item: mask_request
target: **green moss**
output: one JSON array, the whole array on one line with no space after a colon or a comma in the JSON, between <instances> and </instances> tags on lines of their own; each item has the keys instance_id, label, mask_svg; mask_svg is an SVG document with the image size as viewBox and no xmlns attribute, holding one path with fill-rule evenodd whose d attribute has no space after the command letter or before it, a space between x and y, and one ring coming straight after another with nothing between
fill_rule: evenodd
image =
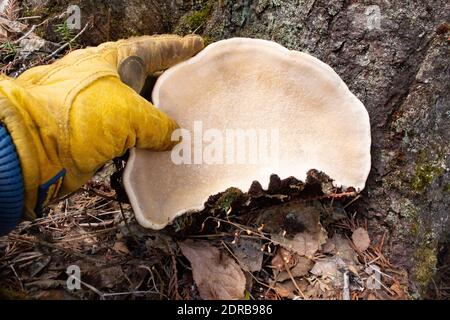
<instances>
[{"instance_id":1,"label":"green moss","mask_svg":"<svg viewBox=\"0 0 450 320\"><path fill-rule=\"evenodd\" d=\"M420 227L419 222L420 221L417 220L413 221L410 227L410 234L415 237L417 237L419 235Z\"/></svg>"},{"instance_id":2,"label":"green moss","mask_svg":"<svg viewBox=\"0 0 450 320\"><path fill-rule=\"evenodd\" d=\"M174 32L180 34L184 34L191 33L198 30L204 25L205 25L211 13L213 6L213 1L211 0L206 3L202 9L188 13L181 18L177 26L175 27Z\"/></svg>"},{"instance_id":3,"label":"green moss","mask_svg":"<svg viewBox=\"0 0 450 320\"><path fill-rule=\"evenodd\" d=\"M194 30L198 28L203 24L206 22L210 12L211 6L208 5L208 6L185 17L186 24L187 24L190 29Z\"/></svg>"},{"instance_id":4,"label":"green moss","mask_svg":"<svg viewBox=\"0 0 450 320\"><path fill-rule=\"evenodd\" d=\"M215 201L212 207L207 206L207 209L201 212L193 210L185 213L175 218L171 226L174 232L178 233L183 232L185 233L189 231L189 228L197 226L201 226L207 216L220 216L222 212L228 214L230 209L234 203L239 201L242 197L243 193L240 189L236 188L230 188L221 193L219 198Z\"/></svg>"},{"instance_id":5,"label":"green moss","mask_svg":"<svg viewBox=\"0 0 450 320\"><path fill-rule=\"evenodd\" d=\"M194 221L194 218L192 210L191 212L186 212L186 213L175 218L173 222L172 221L172 226L175 232L179 232L190 226L191 226Z\"/></svg>"},{"instance_id":6,"label":"green moss","mask_svg":"<svg viewBox=\"0 0 450 320\"><path fill-rule=\"evenodd\" d=\"M217 206L222 210L225 212L228 212L234 202L238 200L243 194L241 190L236 188L228 188L223 194L217 201Z\"/></svg>"},{"instance_id":7,"label":"green moss","mask_svg":"<svg viewBox=\"0 0 450 320\"><path fill-rule=\"evenodd\" d=\"M421 285L426 286L432 278L436 270L437 258L435 250L427 247L422 247L417 250L414 257L415 259L415 265L413 269L413 275L416 281Z\"/></svg>"},{"instance_id":8,"label":"green moss","mask_svg":"<svg viewBox=\"0 0 450 320\"><path fill-rule=\"evenodd\" d=\"M439 176L443 174L443 168L437 167L430 164L423 164L416 167L416 169L415 174L412 180L412 184L413 188L417 191L423 191L426 187L430 185L434 178Z\"/></svg>"},{"instance_id":9,"label":"green moss","mask_svg":"<svg viewBox=\"0 0 450 320\"><path fill-rule=\"evenodd\" d=\"M450 183L447 183L444 187L444 191L448 193L450 193Z\"/></svg>"},{"instance_id":10,"label":"green moss","mask_svg":"<svg viewBox=\"0 0 450 320\"><path fill-rule=\"evenodd\" d=\"M419 155L415 168L414 174L411 181L411 185L414 190L420 192L424 191L426 187L430 185L435 178L441 176L444 172L444 168L441 166L433 162L427 161L426 151L422 151Z\"/></svg>"},{"instance_id":11,"label":"green moss","mask_svg":"<svg viewBox=\"0 0 450 320\"><path fill-rule=\"evenodd\" d=\"M216 41L211 37L209 36L202 36L203 38L205 47L213 43L214 42Z\"/></svg>"}]
</instances>

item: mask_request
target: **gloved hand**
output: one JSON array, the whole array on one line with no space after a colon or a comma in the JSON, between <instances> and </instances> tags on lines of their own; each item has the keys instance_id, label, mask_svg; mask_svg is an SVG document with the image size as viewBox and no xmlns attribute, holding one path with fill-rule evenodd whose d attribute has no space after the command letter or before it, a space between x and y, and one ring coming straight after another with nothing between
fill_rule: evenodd
<instances>
[{"instance_id":1,"label":"gloved hand","mask_svg":"<svg viewBox=\"0 0 450 320\"><path fill-rule=\"evenodd\" d=\"M53 198L72 192L88 181L92 176L105 162L123 154L131 147L165 150L171 147L170 134L177 127L176 123L136 93L142 86L146 76L157 71L165 69L199 52L203 47L203 40L198 36L188 36L183 38L171 35L146 36L102 44L97 47L74 51L51 65L35 67L27 71L15 80L5 77L0 77L0 120L11 136L19 157L22 171L25 194L25 218L34 219L37 212ZM120 74L130 86L125 85L120 79Z\"/></svg>"}]
</instances>

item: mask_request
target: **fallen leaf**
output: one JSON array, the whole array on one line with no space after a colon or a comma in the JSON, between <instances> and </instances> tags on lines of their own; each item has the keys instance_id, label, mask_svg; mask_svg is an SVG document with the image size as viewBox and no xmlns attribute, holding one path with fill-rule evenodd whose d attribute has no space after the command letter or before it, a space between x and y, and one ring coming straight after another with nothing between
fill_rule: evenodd
<instances>
[{"instance_id":1,"label":"fallen leaf","mask_svg":"<svg viewBox=\"0 0 450 320\"><path fill-rule=\"evenodd\" d=\"M332 280L333 279L324 277L324 278L313 277L309 279L310 284L305 291L304 289L304 295L309 299L317 300L318 299L327 299L334 295L334 290L332 284Z\"/></svg>"},{"instance_id":2,"label":"fallen leaf","mask_svg":"<svg viewBox=\"0 0 450 320\"><path fill-rule=\"evenodd\" d=\"M407 297L405 291L398 282L393 282L395 283L391 285L390 289L397 294L399 300L407 300Z\"/></svg>"},{"instance_id":3,"label":"fallen leaf","mask_svg":"<svg viewBox=\"0 0 450 320\"><path fill-rule=\"evenodd\" d=\"M370 238L367 231L363 228L360 227L353 231L352 238L352 240L355 246L358 250L362 252L366 250L370 245Z\"/></svg>"},{"instance_id":4,"label":"fallen leaf","mask_svg":"<svg viewBox=\"0 0 450 320\"><path fill-rule=\"evenodd\" d=\"M233 251L239 263L243 270L251 272L256 272L261 270L263 259L263 253L261 250L261 243L259 240L251 239L246 239L244 238L239 240L237 244L233 245Z\"/></svg>"},{"instance_id":5,"label":"fallen leaf","mask_svg":"<svg viewBox=\"0 0 450 320\"><path fill-rule=\"evenodd\" d=\"M336 248L335 244L330 240L332 239L328 239L324 245L323 245L321 249L323 253L325 253L329 254L334 253L334 252Z\"/></svg>"},{"instance_id":6,"label":"fallen leaf","mask_svg":"<svg viewBox=\"0 0 450 320\"><path fill-rule=\"evenodd\" d=\"M357 253L355 251L352 247L348 239L339 234L335 234L332 239L332 241L336 247L335 252L336 257L340 258L344 261L346 265L351 266L359 266L358 257Z\"/></svg>"},{"instance_id":7,"label":"fallen leaf","mask_svg":"<svg viewBox=\"0 0 450 320\"><path fill-rule=\"evenodd\" d=\"M45 40L42 39L38 37L31 37L26 39L22 39L20 42L20 49L21 53L24 53L29 54L30 52L39 51L45 44Z\"/></svg>"},{"instance_id":8,"label":"fallen leaf","mask_svg":"<svg viewBox=\"0 0 450 320\"><path fill-rule=\"evenodd\" d=\"M326 241L327 235L320 222L320 216L321 210L318 204L308 205L301 203L288 203L286 204L265 210L261 213L257 223L259 225L265 225L264 229L270 233L273 241L281 246L302 256L312 257L321 247Z\"/></svg>"},{"instance_id":9,"label":"fallen leaf","mask_svg":"<svg viewBox=\"0 0 450 320\"><path fill-rule=\"evenodd\" d=\"M322 230L317 233L313 234L306 232L296 234L292 240L284 237L282 233L278 234L274 234L271 236L273 241L281 246L302 256L313 257L316 252L320 249L326 237L326 234L324 235Z\"/></svg>"},{"instance_id":10,"label":"fallen leaf","mask_svg":"<svg viewBox=\"0 0 450 320\"><path fill-rule=\"evenodd\" d=\"M279 271L285 270L285 266L287 266L290 268L295 265L295 261L294 256L291 252L281 247L277 250L277 252L271 262L272 267L276 270Z\"/></svg>"},{"instance_id":11,"label":"fallen leaf","mask_svg":"<svg viewBox=\"0 0 450 320\"><path fill-rule=\"evenodd\" d=\"M149 238L145 241L145 245L147 249L150 253L154 252L155 250L159 250L163 252L168 255L170 255L177 249L176 244L173 239L173 238L161 232L155 232L152 230L148 234Z\"/></svg>"},{"instance_id":12,"label":"fallen leaf","mask_svg":"<svg viewBox=\"0 0 450 320\"><path fill-rule=\"evenodd\" d=\"M118 253L126 254L130 254L130 252L126 245L123 241L116 241L113 246L113 250L114 250Z\"/></svg>"},{"instance_id":13,"label":"fallen leaf","mask_svg":"<svg viewBox=\"0 0 450 320\"><path fill-rule=\"evenodd\" d=\"M342 274L339 270L339 267L343 265L345 266L345 264L340 258L332 257L328 257L330 258L326 258L318 260L317 260L310 272L315 275L318 276L324 276L329 277L335 279L340 278Z\"/></svg>"},{"instance_id":14,"label":"fallen leaf","mask_svg":"<svg viewBox=\"0 0 450 320\"><path fill-rule=\"evenodd\" d=\"M27 25L24 24L19 22L20 21L12 21L2 17L0 17L0 28L4 29L5 30L9 33L22 33L27 29Z\"/></svg>"},{"instance_id":15,"label":"fallen leaf","mask_svg":"<svg viewBox=\"0 0 450 320\"><path fill-rule=\"evenodd\" d=\"M51 260L51 256L44 256L35 260L34 260L30 267L30 277L33 278L39 274L50 262Z\"/></svg>"},{"instance_id":16,"label":"fallen leaf","mask_svg":"<svg viewBox=\"0 0 450 320\"><path fill-rule=\"evenodd\" d=\"M296 286L292 280L288 280L283 282L277 283L274 287L275 292L282 298L286 298L293 299L297 297L297 296L301 293L297 292L297 285L303 293L307 288L308 286L309 285L307 281L303 279L296 280Z\"/></svg>"},{"instance_id":17,"label":"fallen leaf","mask_svg":"<svg viewBox=\"0 0 450 320\"><path fill-rule=\"evenodd\" d=\"M295 284L291 281L285 281L287 282L277 283L274 288L274 289L277 294L282 298L294 298L295 295L294 292L296 289Z\"/></svg>"},{"instance_id":18,"label":"fallen leaf","mask_svg":"<svg viewBox=\"0 0 450 320\"><path fill-rule=\"evenodd\" d=\"M277 281L283 281L291 278L291 276L292 275L293 278L300 277L304 276L309 273L314 264L314 262L307 258L299 256L297 256L295 260L298 262L290 269L290 270L291 275L289 275L288 271L284 271L280 273L276 276Z\"/></svg>"},{"instance_id":19,"label":"fallen leaf","mask_svg":"<svg viewBox=\"0 0 450 320\"><path fill-rule=\"evenodd\" d=\"M102 288L112 288L116 285L120 283L124 280L124 274L121 267L119 266L113 266L115 267L111 267L104 269L102 269L100 273L99 271L99 276Z\"/></svg>"},{"instance_id":20,"label":"fallen leaf","mask_svg":"<svg viewBox=\"0 0 450 320\"><path fill-rule=\"evenodd\" d=\"M373 293L371 293L367 296L367 300L377 300L376 294L375 296Z\"/></svg>"},{"instance_id":21,"label":"fallen leaf","mask_svg":"<svg viewBox=\"0 0 450 320\"><path fill-rule=\"evenodd\" d=\"M246 280L244 275L238 264L230 257L222 253L215 247L205 241L194 242L189 240L178 244L184 256L190 261L194 280L199 290L200 296L206 300L220 300L243 299L244 295Z\"/></svg>"}]
</instances>

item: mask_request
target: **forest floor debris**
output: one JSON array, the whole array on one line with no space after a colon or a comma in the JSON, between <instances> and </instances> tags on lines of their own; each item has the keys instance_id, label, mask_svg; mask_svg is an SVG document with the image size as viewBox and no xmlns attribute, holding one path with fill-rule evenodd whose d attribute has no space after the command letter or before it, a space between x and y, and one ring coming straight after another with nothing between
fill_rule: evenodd
<instances>
[{"instance_id":1,"label":"forest floor debris","mask_svg":"<svg viewBox=\"0 0 450 320\"><path fill-rule=\"evenodd\" d=\"M383 243L367 243L365 224L344 208L354 198L349 191L336 190L326 195L330 181L325 175L312 170L305 184L292 178L280 182L276 176L272 176L271 192L260 192L238 193L232 189L210 198L203 211L182 216L172 225L160 232L142 228L136 222L130 206L117 202L115 193L105 181L92 181L75 194L49 206L46 216L35 221L22 223L16 231L0 239L0 296L4 298L43 299L211 299L215 298L256 299L407 299L407 274L391 265L383 253ZM70 290L71 279L67 271L72 265L79 269L80 289Z\"/></svg>"}]
</instances>

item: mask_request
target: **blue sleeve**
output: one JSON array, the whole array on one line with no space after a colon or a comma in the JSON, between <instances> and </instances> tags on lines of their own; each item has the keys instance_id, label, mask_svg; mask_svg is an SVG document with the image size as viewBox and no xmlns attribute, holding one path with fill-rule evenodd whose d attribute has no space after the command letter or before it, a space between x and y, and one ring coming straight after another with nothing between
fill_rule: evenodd
<instances>
[{"instance_id":1,"label":"blue sleeve","mask_svg":"<svg viewBox=\"0 0 450 320\"><path fill-rule=\"evenodd\" d=\"M11 137L5 127L0 122L0 236L7 234L15 228L22 218L24 207L24 191L23 178L19 158L15 147Z\"/></svg>"}]
</instances>

